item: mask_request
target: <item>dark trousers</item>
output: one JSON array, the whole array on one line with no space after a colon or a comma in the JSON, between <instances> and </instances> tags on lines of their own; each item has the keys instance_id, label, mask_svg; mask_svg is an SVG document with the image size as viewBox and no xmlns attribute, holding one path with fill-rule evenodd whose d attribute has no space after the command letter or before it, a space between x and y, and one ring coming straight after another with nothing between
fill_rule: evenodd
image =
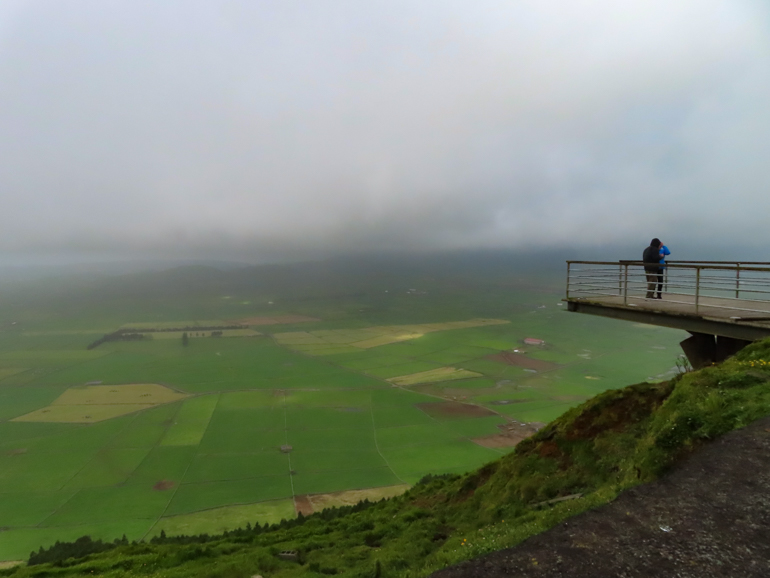
<instances>
[{"instance_id":1,"label":"dark trousers","mask_svg":"<svg viewBox=\"0 0 770 578\"><path fill-rule=\"evenodd\" d=\"M657 268L653 269L645 269L647 284L647 289L646 298L654 298L656 289L657 287L659 295L662 290L662 282L663 278L662 273L662 269Z\"/></svg>"},{"instance_id":2,"label":"dark trousers","mask_svg":"<svg viewBox=\"0 0 770 578\"><path fill-rule=\"evenodd\" d=\"M664 273L665 269L661 268L659 271L658 275L657 294L658 299L662 299L662 291L663 287Z\"/></svg>"}]
</instances>

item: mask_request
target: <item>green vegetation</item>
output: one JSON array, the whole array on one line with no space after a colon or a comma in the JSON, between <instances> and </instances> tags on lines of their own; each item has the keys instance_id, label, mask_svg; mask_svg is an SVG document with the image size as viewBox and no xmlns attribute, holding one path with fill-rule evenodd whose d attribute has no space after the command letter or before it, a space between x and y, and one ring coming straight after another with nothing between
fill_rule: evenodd
<instances>
[{"instance_id":1,"label":"green vegetation","mask_svg":"<svg viewBox=\"0 0 770 578\"><path fill-rule=\"evenodd\" d=\"M507 420L546 422L598 393L649 378L662 380L673 375L679 332L571 315L560 310L558 292L520 288L516 277L495 273L466 277L467 271L410 275L383 273L314 273L311 266L283 279L282 268L229 273L195 268L73 284L68 289L56 284L0 293L0 520L0 560L23 559L33 550L87 535L110 544L125 534L129 541L147 539L159 533L213 533L242 524L248 516L254 525L297 517L295 512L351 503L349 496L391 495L427 475L463 474L511 451L480 446L472 439L495 435ZM181 398L154 406L150 397L122 398L115 404L75 403L76 413L57 423L18 421L19 417L42 411L79 390L119 395L137 384L157 384ZM534 372L493 359L500 352L522 347L525 337L545 338L546 345L521 354L545 369ZM275 334L303 332L323 341L318 350L299 351L295 345L279 343ZM457 371L403 388L386 380L435 370L453 366ZM152 339L108 341L89 351L86 345L118 328ZM482 406L478 413L446 413L440 404L449 402ZM248 329L228 329L230 322L189 320L233 320L260 328L261 336ZM208 333L204 338L158 338L174 331ZM215 331L242 333L239 338L210 338ZM479 324L478 319L506 321Z\"/></svg>"},{"instance_id":2,"label":"green vegetation","mask_svg":"<svg viewBox=\"0 0 770 578\"><path fill-rule=\"evenodd\" d=\"M465 475L428 476L403 495L375 504L361 502L360 506L325 510L315 515L269 526L250 526L221 535L178 538L156 537L152 543L113 544L108 551L78 559L63 560L72 553L57 555L59 568L42 570L59 576L93 574L109 577L136 575L175 577L226 576L244 577L259 574L285 578L326 574L345 576L422 576L453 563L516 544L575 514L613 499L620 491L657 478L687 453L727 432L770 414L770 339L750 346L723 364L654 384L644 383L600 394L571 410L516 447L515 451ZM17 578L40 575L34 566L2 571ZM280 560L276 554L282 550L295 550L300 554L297 562ZM53 555L56 549L35 556Z\"/></svg>"}]
</instances>

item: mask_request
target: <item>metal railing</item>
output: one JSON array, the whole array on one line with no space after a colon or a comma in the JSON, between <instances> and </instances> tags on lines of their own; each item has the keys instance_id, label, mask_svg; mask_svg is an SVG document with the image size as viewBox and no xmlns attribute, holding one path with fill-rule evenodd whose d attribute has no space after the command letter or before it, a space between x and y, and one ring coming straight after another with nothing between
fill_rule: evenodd
<instances>
[{"instance_id":1,"label":"metal railing","mask_svg":"<svg viewBox=\"0 0 770 578\"><path fill-rule=\"evenodd\" d=\"M661 291L666 302L693 306L696 314L703 314L705 309L718 309L756 314L763 313L767 315L764 319L770 320L770 262L671 261L657 274L645 270L645 264L639 261L602 262L598 261L567 261L567 299L607 299L625 305L633 305L635 301L647 299L653 285L655 296ZM758 320L763 319L753 314L751 319Z\"/></svg>"}]
</instances>

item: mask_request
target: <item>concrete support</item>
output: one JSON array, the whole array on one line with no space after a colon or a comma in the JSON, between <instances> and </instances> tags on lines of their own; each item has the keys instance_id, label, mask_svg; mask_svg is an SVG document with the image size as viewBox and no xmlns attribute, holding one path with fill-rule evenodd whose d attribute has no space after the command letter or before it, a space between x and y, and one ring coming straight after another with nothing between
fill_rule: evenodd
<instances>
[{"instance_id":1,"label":"concrete support","mask_svg":"<svg viewBox=\"0 0 770 578\"><path fill-rule=\"evenodd\" d=\"M717 335L716 338L716 361L720 362L734 355L752 342L750 341Z\"/></svg>"},{"instance_id":2,"label":"concrete support","mask_svg":"<svg viewBox=\"0 0 770 578\"><path fill-rule=\"evenodd\" d=\"M701 333L691 333L691 336L680 343L682 349L693 368L697 370L710 365L716 361L716 343L715 336Z\"/></svg>"},{"instance_id":3,"label":"concrete support","mask_svg":"<svg viewBox=\"0 0 770 578\"><path fill-rule=\"evenodd\" d=\"M690 332L692 336L681 342L680 345L693 368L698 369L720 362L735 354L751 342L745 340L722 336L718 336L702 333Z\"/></svg>"}]
</instances>

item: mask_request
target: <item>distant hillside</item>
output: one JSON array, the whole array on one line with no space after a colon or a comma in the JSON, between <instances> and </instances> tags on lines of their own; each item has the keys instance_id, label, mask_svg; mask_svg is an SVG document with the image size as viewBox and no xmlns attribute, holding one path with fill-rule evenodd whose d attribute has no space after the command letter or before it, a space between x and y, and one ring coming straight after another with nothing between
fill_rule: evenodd
<instances>
[{"instance_id":1,"label":"distant hillside","mask_svg":"<svg viewBox=\"0 0 770 578\"><path fill-rule=\"evenodd\" d=\"M111 318L129 302L145 302L149 311L156 304L166 310L169 299L173 300L183 318L189 317L188 310L200 310L201 299L231 298L235 302L257 306L294 309L322 301L346 299L364 300L375 309L384 298L416 288L423 294L455 296L475 312L470 316L493 317L501 315L501 308L491 304L505 303L503 311L517 303L504 302L512 288L560 294L563 290L563 260L545 262L518 254L485 252L487 253L396 257L367 257L300 263L239 266L186 265L167 269L115 274L110 269L82 271L76 268L67 273L59 269L49 276L3 283L0 278L0 332L4 323L15 321L25 313L34 318L78 319L98 313ZM419 321L421 309L404 316L404 322Z\"/></svg>"},{"instance_id":2,"label":"distant hillside","mask_svg":"<svg viewBox=\"0 0 770 578\"><path fill-rule=\"evenodd\" d=\"M334 575L356 577L423 576L454 563L516 544L576 514L612 500L624 489L654 480L694 449L727 432L770 414L770 339L747 348L725 363L657 384L644 383L604 393L571 410L523 443L512 453L467 475L428 477L401 497L378 503L325 511L269 527L249 527L219 536L163 537L150 543L89 544L87 538L74 545L61 544L33 555L32 560L49 563L0 571L11 576L82 576L247 577L256 575L282 577Z\"/></svg>"},{"instance_id":3,"label":"distant hillside","mask_svg":"<svg viewBox=\"0 0 770 578\"><path fill-rule=\"evenodd\" d=\"M42 292L60 293L75 290L91 290L123 292L143 291L149 293L166 290L197 293L204 292L210 287L227 288L234 291L264 288L270 290L302 289L307 292L311 286L315 295L319 288L361 288L396 282L412 283L428 279L462 279L470 285L516 279L521 282L531 279L558 279L560 288L564 261L561 255L546 253L533 254L497 251L442 253L423 255L379 255L290 263L252 265L233 263L211 263L162 266L158 263L123 267L118 264L60 266L30 270L0 268L0 281L6 291L36 289Z\"/></svg>"}]
</instances>

